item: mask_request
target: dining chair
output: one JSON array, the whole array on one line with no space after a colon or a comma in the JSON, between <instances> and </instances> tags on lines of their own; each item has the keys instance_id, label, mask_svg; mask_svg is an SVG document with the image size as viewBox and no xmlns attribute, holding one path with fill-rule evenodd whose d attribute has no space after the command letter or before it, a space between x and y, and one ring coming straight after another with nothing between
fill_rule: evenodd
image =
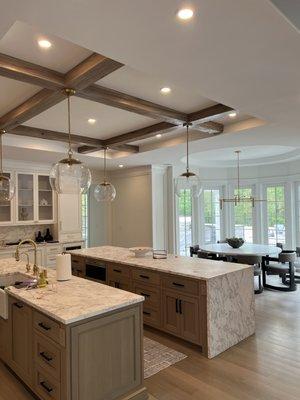
<instances>
[{"instance_id":1,"label":"dining chair","mask_svg":"<svg viewBox=\"0 0 300 400\"><path fill-rule=\"evenodd\" d=\"M259 294L263 292L262 277L262 267L261 269L262 261L262 256L254 255L237 255L236 254L235 259L237 263L252 265L254 268L254 277L258 277L258 289L254 290L255 294Z\"/></svg>"},{"instance_id":2,"label":"dining chair","mask_svg":"<svg viewBox=\"0 0 300 400\"><path fill-rule=\"evenodd\" d=\"M197 255L197 253L199 250L199 245L193 245L195 246L190 246L190 257L194 257L192 256Z\"/></svg>"},{"instance_id":3,"label":"dining chair","mask_svg":"<svg viewBox=\"0 0 300 400\"><path fill-rule=\"evenodd\" d=\"M263 262L263 286L266 288L282 291L293 291L297 290L297 287L295 279L295 263L297 258L295 251L290 251L286 250L279 254L278 258L268 257L268 256L264 259L268 262ZM279 275L284 280L285 276L285 282L289 287L283 287L267 284L266 275ZM286 279L287 275L289 279Z\"/></svg>"}]
</instances>

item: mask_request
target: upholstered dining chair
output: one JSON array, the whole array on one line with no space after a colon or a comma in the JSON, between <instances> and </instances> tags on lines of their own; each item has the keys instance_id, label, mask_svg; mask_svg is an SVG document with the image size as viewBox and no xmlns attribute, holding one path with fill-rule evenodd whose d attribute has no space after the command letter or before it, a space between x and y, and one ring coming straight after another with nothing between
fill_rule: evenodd
<instances>
[{"instance_id":1,"label":"upholstered dining chair","mask_svg":"<svg viewBox=\"0 0 300 400\"><path fill-rule=\"evenodd\" d=\"M268 263L264 263L263 270L263 283L264 287L281 291L293 291L297 290L297 287L295 279L295 263L297 258L296 256L296 252L292 251L284 251L279 254L278 258L265 257L267 262ZM283 278L288 276L288 280L286 280L287 287L276 286L268 284L267 285L266 278L267 275L278 275Z\"/></svg>"},{"instance_id":2,"label":"upholstered dining chair","mask_svg":"<svg viewBox=\"0 0 300 400\"><path fill-rule=\"evenodd\" d=\"M262 263L262 258L261 256L253 255L236 255L235 258L237 263L252 265L254 268L254 277L258 277L258 289L255 289L255 294L259 294L263 292L262 277L262 271L261 267Z\"/></svg>"}]
</instances>

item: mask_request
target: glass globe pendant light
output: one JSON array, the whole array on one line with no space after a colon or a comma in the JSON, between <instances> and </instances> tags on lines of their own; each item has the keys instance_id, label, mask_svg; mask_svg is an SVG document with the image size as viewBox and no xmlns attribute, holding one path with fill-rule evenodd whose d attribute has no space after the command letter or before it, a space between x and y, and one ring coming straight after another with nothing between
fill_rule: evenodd
<instances>
[{"instance_id":1,"label":"glass globe pendant light","mask_svg":"<svg viewBox=\"0 0 300 400\"><path fill-rule=\"evenodd\" d=\"M3 129L1 132L0 130L0 202L6 202L12 200L13 197L15 193L15 186L13 181L7 176L3 173L3 152L2 137L5 132Z\"/></svg>"},{"instance_id":2,"label":"glass globe pendant light","mask_svg":"<svg viewBox=\"0 0 300 400\"><path fill-rule=\"evenodd\" d=\"M73 157L73 152L71 146L71 129L70 106L70 96L75 94L75 91L72 89L64 89L67 96L68 112L68 125L69 145L67 157L61 160L55 164L52 168L50 172L50 184L53 190L60 194L83 194L87 192L91 184L91 174L89 168L85 166L82 162L78 160Z\"/></svg>"},{"instance_id":3,"label":"glass globe pendant light","mask_svg":"<svg viewBox=\"0 0 300 400\"><path fill-rule=\"evenodd\" d=\"M202 191L201 183L199 177L194 173L189 171L189 127L193 124L189 123L185 123L184 125L186 128L186 171L179 176L175 181L175 192L178 197L184 196L185 191L190 191L192 197L199 197Z\"/></svg>"},{"instance_id":4,"label":"glass globe pendant light","mask_svg":"<svg viewBox=\"0 0 300 400\"><path fill-rule=\"evenodd\" d=\"M99 202L110 202L114 200L116 196L116 190L114 186L109 182L107 181L106 172L106 156L107 148L105 148L104 151L104 176L103 180L100 184L95 187L94 194L95 199Z\"/></svg>"}]
</instances>

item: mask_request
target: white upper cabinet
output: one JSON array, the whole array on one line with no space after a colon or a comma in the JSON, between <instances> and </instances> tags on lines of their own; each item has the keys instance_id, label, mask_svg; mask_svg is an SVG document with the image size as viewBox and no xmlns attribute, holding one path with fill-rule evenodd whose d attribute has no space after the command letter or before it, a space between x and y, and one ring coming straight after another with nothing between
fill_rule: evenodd
<instances>
[{"instance_id":1,"label":"white upper cabinet","mask_svg":"<svg viewBox=\"0 0 300 400\"><path fill-rule=\"evenodd\" d=\"M35 175L27 173L17 173L16 202L17 206L16 221L19 223L35 223L35 192L34 187Z\"/></svg>"},{"instance_id":2,"label":"white upper cabinet","mask_svg":"<svg viewBox=\"0 0 300 400\"><path fill-rule=\"evenodd\" d=\"M13 224L14 220L14 203L15 205L14 199L11 201L0 201L0 225L8 225ZM10 178L12 178L12 174L13 173L7 172L3 174Z\"/></svg>"},{"instance_id":3,"label":"white upper cabinet","mask_svg":"<svg viewBox=\"0 0 300 400\"><path fill-rule=\"evenodd\" d=\"M58 240L63 242L70 241L82 240L82 236L81 213L81 195L77 194L58 194L58 214L57 219L58 235Z\"/></svg>"},{"instance_id":4,"label":"white upper cabinet","mask_svg":"<svg viewBox=\"0 0 300 400\"><path fill-rule=\"evenodd\" d=\"M51 188L48 175L40 175L40 173L37 177L37 194L38 196L37 200L38 204L37 210L38 214L37 217L39 221L46 223L53 222L54 218L54 193Z\"/></svg>"}]
</instances>

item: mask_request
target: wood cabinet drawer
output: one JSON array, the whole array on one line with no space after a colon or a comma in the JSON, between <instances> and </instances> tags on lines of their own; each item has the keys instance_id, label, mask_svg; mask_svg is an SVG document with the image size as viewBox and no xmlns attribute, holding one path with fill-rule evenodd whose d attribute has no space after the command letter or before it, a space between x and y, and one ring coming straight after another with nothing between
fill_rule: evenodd
<instances>
[{"instance_id":1,"label":"wood cabinet drawer","mask_svg":"<svg viewBox=\"0 0 300 400\"><path fill-rule=\"evenodd\" d=\"M71 261L72 265L76 265L79 268L84 269L85 267L85 258L83 257L72 255L71 256Z\"/></svg>"},{"instance_id":2,"label":"wood cabinet drawer","mask_svg":"<svg viewBox=\"0 0 300 400\"><path fill-rule=\"evenodd\" d=\"M133 268L133 279L140 282L145 282L149 284L158 285L160 284L160 277L159 273L151 271L140 269Z\"/></svg>"},{"instance_id":3,"label":"wood cabinet drawer","mask_svg":"<svg viewBox=\"0 0 300 400\"><path fill-rule=\"evenodd\" d=\"M162 278L163 283L163 287L167 289L171 289L175 290L179 292L185 293L189 295L197 296L199 293L199 285L197 280L194 280L175 276L167 275Z\"/></svg>"},{"instance_id":4,"label":"wood cabinet drawer","mask_svg":"<svg viewBox=\"0 0 300 400\"><path fill-rule=\"evenodd\" d=\"M108 269L109 278L110 277L114 276L115 277L122 276L130 278L130 269L129 267L118 264L109 264Z\"/></svg>"},{"instance_id":5,"label":"wood cabinet drawer","mask_svg":"<svg viewBox=\"0 0 300 400\"><path fill-rule=\"evenodd\" d=\"M161 315L159 310L154 310L145 306L143 308L143 320L144 324L155 327L160 327L161 325Z\"/></svg>"},{"instance_id":6,"label":"wood cabinet drawer","mask_svg":"<svg viewBox=\"0 0 300 400\"><path fill-rule=\"evenodd\" d=\"M131 280L128 278L123 276L115 275L111 275L108 280L108 285L122 290L128 291L132 291L132 287Z\"/></svg>"},{"instance_id":7,"label":"wood cabinet drawer","mask_svg":"<svg viewBox=\"0 0 300 400\"><path fill-rule=\"evenodd\" d=\"M61 326L59 323L44 315L36 311L35 310L33 319L34 323L34 328L39 332L48 337L57 343L63 346L65 346L65 331Z\"/></svg>"},{"instance_id":8,"label":"wood cabinet drawer","mask_svg":"<svg viewBox=\"0 0 300 400\"><path fill-rule=\"evenodd\" d=\"M160 289L152 286L141 283L135 283L134 285L134 289L133 291L137 294L141 295L145 297L144 306L152 308L157 309L160 307Z\"/></svg>"},{"instance_id":9,"label":"wood cabinet drawer","mask_svg":"<svg viewBox=\"0 0 300 400\"><path fill-rule=\"evenodd\" d=\"M61 353L60 349L53 344L48 340L44 338L35 332L34 337L34 356L35 362L43 368L43 369L57 380L60 381L61 367Z\"/></svg>"},{"instance_id":10,"label":"wood cabinet drawer","mask_svg":"<svg viewBox=\"0 0 300 400\"><path fill-rule=\"evenodd\" d=\"M37 365L35 372L35 384L34 382L35 389L39 396L43 399L47 400L51 399L56 400L60 400L61 396L60 395L60 383L51 376L48 373L38 366Z\"/></svg>"}]
</instances>

